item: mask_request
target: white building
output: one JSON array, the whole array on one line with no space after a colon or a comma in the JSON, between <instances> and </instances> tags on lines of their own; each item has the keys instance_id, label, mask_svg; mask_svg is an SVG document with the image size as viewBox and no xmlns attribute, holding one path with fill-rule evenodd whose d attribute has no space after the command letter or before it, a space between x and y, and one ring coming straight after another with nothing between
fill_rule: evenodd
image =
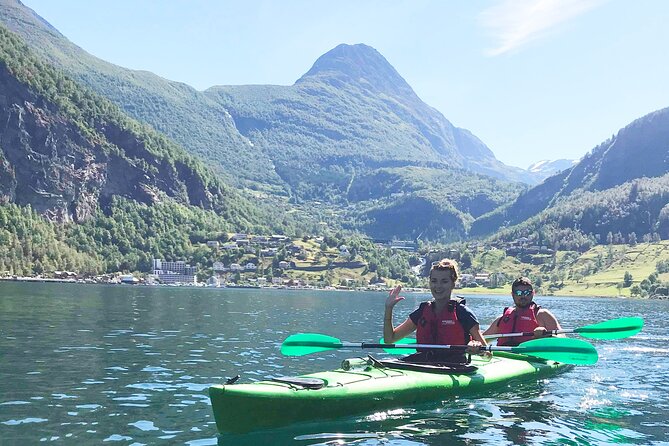
<instances>
[{"instance_id":1,"label":"white building","mask_svg":"<svg viewBox=\"0 0 669 446\"><path fill-rule=\"evenodd\" d=\"M162 284L193 284L197 283L197 269L182 261L171 262L158 259L153 259L153 274Z\"/></svg>"},{"instance_id":2,"label":"white building","mask_svg":"<svg viewBox=\"0 0 669 446\"><path fill-rule=\"evenodd\" d=\"M224 272L228 270L225 266L223 262L221 262L215 261L217 262L213 262L213 270L219 272Z\"/></svg>"},{"instance_id":3,"label":"white building","mask_svg":"<svg viewBox=\"0 0 669 446\"><path fill-rule=\"evenodd\" d=\"M482 284L486 285L490 283L490 275L487 273L477 273L474 279L479 285Z\"/></svg>"}]
</instances>

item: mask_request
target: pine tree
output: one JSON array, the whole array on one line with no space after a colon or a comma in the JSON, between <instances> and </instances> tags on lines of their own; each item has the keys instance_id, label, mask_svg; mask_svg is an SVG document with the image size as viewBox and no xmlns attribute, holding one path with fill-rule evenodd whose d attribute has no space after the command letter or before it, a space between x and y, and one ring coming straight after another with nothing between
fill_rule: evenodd
<instances>
[{"instance_id":1,"label":"pine tree","mask_svg":"<svg viewBox=\"0 0 669 446\"><path fill-rule=\"evenodd\" d=\"M623 286L625 287L629 287L631 286L633 281L633 277L632 275L629 271L625 271L623 281Z\"/></svg>"}]
</instances>

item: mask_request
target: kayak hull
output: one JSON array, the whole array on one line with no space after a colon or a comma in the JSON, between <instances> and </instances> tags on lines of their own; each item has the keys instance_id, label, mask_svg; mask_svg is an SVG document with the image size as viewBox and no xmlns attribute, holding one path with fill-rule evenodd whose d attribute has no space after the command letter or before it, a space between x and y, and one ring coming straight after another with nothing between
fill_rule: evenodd
<instances>
[{"instance_id":1,"label":"kayak hull","mask_svg":"<svg viewBox=\"0 0 669 446\"><path fill-rule=\"evenodd\" d=\"M337 418L357 414L408 406L431 401L438 401L454 395L465 395L483 389L501 389L504 383L517 378L530 377L536 379L556 374L573 366L518 355L497 353L488 361L476 358L472 362L478 369L472 373L458 373L448 374L380 367L369 365L351 370L340 369L310 374L299 377L308 381L319 381L323 387L318 389L306 388L299 384L271 381L264 381L247 384L213 385L209 391L217 427L220 433L241 433L309 421Z\"/></svg>"}]
</instances>

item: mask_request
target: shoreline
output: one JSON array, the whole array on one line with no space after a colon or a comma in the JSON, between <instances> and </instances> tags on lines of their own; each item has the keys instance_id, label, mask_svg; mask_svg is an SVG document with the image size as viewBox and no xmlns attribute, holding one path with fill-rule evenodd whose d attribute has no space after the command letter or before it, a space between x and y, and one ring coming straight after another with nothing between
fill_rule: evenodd
<instances>
[{"instance_id":1,"label":"shoreline","mask_svg":"<svg viewBox=\"0 0 669 446\"><path fill-rule=\"evenodd\" d=\"M127 283L116 281L98 281L91 279L28 277L0 277L0 282L43 283L60 283L86 285L114 285L137 286L164 287L189 288L220 289L229 289L298 290L341 291L382 292L387 294L393 287L382 288L374 287L365 288L331 287L269 285L271 286L245 285L208 286L204 283L192 284ZM454 289L454 295L466 295L475 297L479 295L491 295L510 296L510 287L500 288L488 288L479 287L475 288L458 288ZM570 289L568 293L537 294L538 297L583 297L606 298L631 299L634 297L599 293L575 292ZM403 288L403 292L409 293L430 294L429 288Z\"/></svg>"}]
</instances>

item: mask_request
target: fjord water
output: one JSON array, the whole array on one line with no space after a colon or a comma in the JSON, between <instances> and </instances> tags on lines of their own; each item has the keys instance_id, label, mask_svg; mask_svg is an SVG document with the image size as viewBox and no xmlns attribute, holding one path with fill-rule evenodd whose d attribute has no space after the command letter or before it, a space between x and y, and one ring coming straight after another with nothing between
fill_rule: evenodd
<instances>
[{"instance_id":1,"label":"fjord water","mask_svg":"<svg viewBox=\"0 0 669 446\"><path fill-rule=\"evenodd\" d=\"M327 352L299 358L282 357L278 350L284 337L297 332L321 332L349 341L376 341L381 335L384 293L231 289L209 289L61 284L35 284L0 282L0 444L165 444L210 445L218 444L375 445L554 445L669 444L666 421L669 416L669 336L666 319L669 302L616 299L536 297L539 303L555 312L564 326L573 328L622 316L641 316L646 320L644 331L632 338L615 341L593 341L601 355L598 365L581 367L542 381L518 382L490 393L445 399L431 404L325 422L291 426L272 431L232 436L217 436L206 388L238 374L241 382L336 368L342 359L363 355L358 351ZM505 296L467 296L467 301L485 326L511 301ZM408 294L395 310L397 323L427 295Z\"/></svg>"}]
</instances>

